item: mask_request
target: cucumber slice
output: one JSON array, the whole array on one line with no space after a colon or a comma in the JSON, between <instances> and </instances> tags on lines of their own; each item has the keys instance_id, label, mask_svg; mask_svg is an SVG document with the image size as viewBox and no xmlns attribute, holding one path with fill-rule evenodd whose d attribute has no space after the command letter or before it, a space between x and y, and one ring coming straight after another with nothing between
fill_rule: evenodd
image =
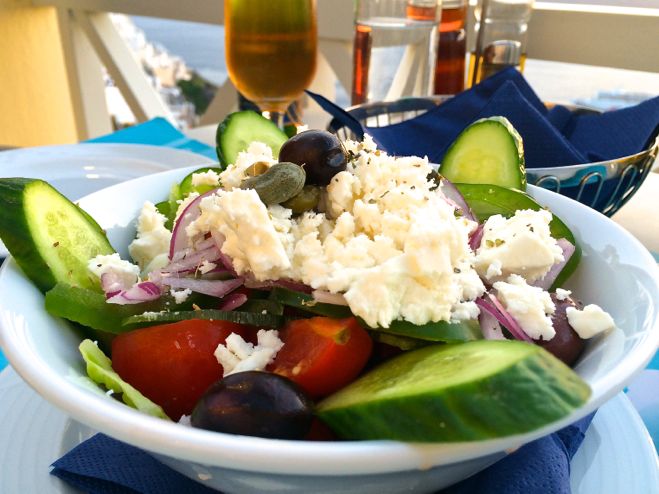
<instances>
[{"instance_id":1,"label":"cucumber slice","mask_svg":"<svg viewBox=\"0 0 659 494\"><path fill-rule=\"evenodd\" d=\"M439 172L450 181L460 183L493 184L525 191L526 181L524 155L522 138L509 121L504 117L491 117L478 120L463 130L449 148L442 161Z\"/></svg>"},{"instance_id":2,"label":"cucumber slice","mask_svg":"<svg viewBox=\"0 0 659 494\"><path fill-rule=\"evenodd\" d=\"M191 319L216 320L230 321L235 323L261 327L277 328L283 326L283 317L267 313L266 314L250 312L232 311L225 311L210 309L204 309L200 310L163 312L147 312L142 314L130 316L123 321L124 326L131 329L150 325L171 323Z\"/></svg>"},{"instance_id":3,"label":"cucumber slice","mask_svg":"<svg viewBox=\"0 0 659 494\"><path fill-rule=\"evenodd\" d=\"M270 299L280 303L284 305L317 315L340 319L354 316L347 306L337 305L324 303L320 303L314 300L312 296L308 294L287 289L282 287L276 287L271 290Z\"/></svg>"},{"instance_id":4,"label":"cucumber slice","mask_svg":"<svg viewBox=\"0 0 659 494\"><path fill-rule=\"evenodd\" d=\"M250 299L242 305L240 307L241 312L248 312L264 314L271 314L279 316L283 316L284 310L284 306L280 303L273 300L263 299Z\"/></svg>"},{"instance_id":5,"label":"cucumber slice","mask_svg":"<svg viewBox=\"0 0 659 494\"><path fill-rule=\"evenodd\" d=\"M192 178L194 174L206 172L210 170L215 171L218 175L223 169L216 167L203 167L195 170L182 179L179 185L179 192L182 197L186 197L192 192L196 192L200 194L200 195L214 189L218 186L208 185L204 185L194 186L192 183Z\"/></svg>"},{"instance_id":6,"label":"cucumber slice","mask_svg":"<svg viewBox=\"0 0 659 494\"><path fill-rule=\"evenodd\" d=\"M277 158L281 147L288 137L276 124L254 111L249 110L231 113L218 125L216 136L216 148L219 161L222 168L234 163L239 152L246 150L249 144L254 141L260 141L271 147L274 157Z\"/></svg>"},{"instance_id":7,"label":"cucumber slice","mask_svg":"<svg viewBox=\"0 0 659 494\"><path fill-rule=\"evenodd\" d=\"M416 325L407 321L401 320L392 321L389 328L371 328L363 320L359 319L361 326L368 330L427 341L438 342L463 342L481 338L482 334L478 325L475 321L464 321L452 323L445 321L431 322L421 325ZM280 303L312 314L340 319L354 316L348 307L339 305L316 302L311 295L275 286L271 292L270 298Z\"/></svg>"},{"instance_id":8,"label":"cucumber slice","mask_svg":"<svg viewBox=\"0 0 659 494\"><path fill-rule=\"evenodd\" d=\"M430 322L421 325L417 325L405 320L393 320L388 328L371 328L364 322L360 320L363 327L379 332L431 342L443 342L450 343L471 341L482 338L482 332L476 321L466 321L450 322L444 321Z\"/></svg>"},{"instance_id":9,"label":"cucumber slice","mask_svg":"<svg viewBox=\"0 0 659 494\"><path fill-rule=\"evenodd\" d=\"M166 217L165 227L171 231L173 227L173 224L176 212L172 210L172 205L169 200L166 200L155 204L157 211Z\"/></svg>"},{"instance_id":10,"label":"cucumber slice","mask_svg":"<svg viewBox=\"0 0 659 494\"><path fill-rule=\"evenodd\" d=\"M451 442L481 440L528 432L560 419L585 403L590 395L590 388L577 374L541 347L525 342L483 340L453 345L434 345L407 352L383 364L320 403L317 409L318 416L343 439L387 439L424 442Z\"/></svg>"},{"instance_id":11,"label":"cucumber slice","mask_svg":"<svg viewBox=\"0 0 659 494\"><path fill-rule=\"evenodd\" d=\"M404 351L412 350L429 345L430 342L418 339L386 333L379 331L374 331L370 330L369 334L374 341L398 348Z\"/></svg>"},{"instance_id":12,"label":"cucumber slice","mask_svg":"<svg viewBox=\"0 0 659 494\"><path fill-rule=\"evenodd\" d=\"M88 260L100 254L110 254L115 252L102 229L90 216L44 181L36 179L14 178L0 179L0 236L10 252L27 277L44 293L58 282L62 282L87 288L100 290L98 280L87 268Z\"/></svg>"},{"instance_id":13,"label":"cucumber slice","mask_svg":"<svg viewBox=\"0 0 659 494\"><path fill-rule=\"evenodd\" d=\"M493 185L481 184L458 184L457 187L473 212L480 221L484 221L492 215L499 214L508 217L514 215L517 210L526 209L539 210L543 207L525 193ZM551 236L557 239L564 238L575 246L575 251L555 281L550 290L561 287L572 274L580 262L582 251L572 232L562 220L554 214L550 226Z\"/></svg>"}]
</instances>

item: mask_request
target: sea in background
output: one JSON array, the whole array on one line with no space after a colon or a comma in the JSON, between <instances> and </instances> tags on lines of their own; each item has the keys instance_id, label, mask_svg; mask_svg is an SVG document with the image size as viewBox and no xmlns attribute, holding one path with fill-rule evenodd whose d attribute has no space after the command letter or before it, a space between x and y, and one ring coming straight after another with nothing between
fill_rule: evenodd
<instances>
[{"instance_id":1,"label":"sea in background","mask_svg":"<svg viewBox=\"0 0 659 494\"><path fill-rule=\"evenodd\" d=\"M224 27L215 25L137 16L131 16L133 21L137 27L144 31L147 39L153 43L162 45L170 54L178 56L185 61L187 65L213 84L220 85L225 81L228 75L224 59Z\"/></svg>"}]
</instances>

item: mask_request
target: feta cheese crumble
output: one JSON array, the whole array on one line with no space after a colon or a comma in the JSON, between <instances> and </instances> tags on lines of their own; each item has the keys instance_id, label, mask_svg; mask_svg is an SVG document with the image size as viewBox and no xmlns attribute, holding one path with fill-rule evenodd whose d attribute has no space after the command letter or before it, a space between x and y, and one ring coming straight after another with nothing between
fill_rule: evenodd
<instances>
[{"instance_id":1,"label":"feta cheese crumble","mask_svg":"<svg viewBox=\"0 0 659 494\"><path fill-rule=\"evenodd\" d=\"M259 161L265 153L259 144L240 155L234 167L221 176L223 190L202 200L200 204L201 216L187 227L186 233L193 239L210 231L221 233L226 239L220 250L230 257L238 274L252 276L257 280L291 279L334 294L343 294L352 312L365 320L369 326L388 327L393 320L404 319L415 324L424 324L431 321L464 319L479 314L474 302L486 289L472 266L474 255L468 244L469 235L477 224L454 214L455 208L427 178L432 169L427 159L415 157L396 158L375 150L373 142L367 138L363 143L346 143L354 157L345 170L335 175L327 187L322 201L325 213L307 212L294 218L291 211L278 205L265 207L254 190L238 190L244 164Z\"/></svg>"},{"instance_id":2,"label":"feta cheese crumble","mask_svg":"<svg viewBox=\"0 0 659 494\"><path fill-rule=\"evenodd\" d=\"M175 214L175 219L178 220L181 215L186 209L200 194L194 190L188 194L185 198L177 200L176 203L179 205Z\"/></svg>"},{"instance_id":3,"label":"feta cheese crumble","mask_svg":"<svg viewBox=\"0 0 659 494\"><path fill-rule=\"evenodd\" d=\"M208 170L204 172L194 173L191 178L191 182L192 186L197 187L205 185L214 187L219 186L220 181L220 177L218 173L213 170Z\"/></svg>"},{"instance_id":4,"label":"feta cheese crumble","mask_svg":"<svg viewBox=\"0 0 659 494\"><path fill-rule=\"evenodd\" d=\"M125 289L132 286L139 281L140 270L138 266L120 258L119 253L115 253L108 255L98 255L88 261L88 270L100 279L107 274L112 276L112 285L107 287L107 291L112 291Z\"/></svg>"},{"instance_id":5,"label":"feta cheese crumble","mask_svg":"<svg viewBox=\"0 0 659 494\"><path fill-rule=\"evenodd\" d=\"M179 290L171 289L170 292L171 296L173 297L176 304L183 304L192 293L192 290L188 288L185 289Z\"/></svg>"},{"instance_id":6,"label":"feta cheese crumble","mask_svg":"<svg viewBox=\"0 0 659 494\"><path fill-rule=\"evenodd\" d=\"M276 230L268 210L254 189L235 189L230 191L220 191L201 200L200 204L201 216L187 227L186 232L190 238L211 231L219 231L225 238L221 251L231 257L234 268L239 275L250 271L259 281L284 277L291 264L279 234Z\"/></svg>"},{"instance_id":7,"label":"feta cheese crumble","mask_svg":"<svg viewBox=\"0 0 659 494\"><path fill-rule=\"evenodd\" d=\"M217 267L217 263L209 262L208 260L204 260L200 265L198 269L201 274L205 274L211 271Z\"/></svg>"},{"instance_id":8,"label":"feta cheese crumble","mask_svg":"<svg viewBox=\"0 0 659 494\"><path fill-rule=\"evenodd\" d=\"M528 285L525 279L518 275L513 274L509 276L506 282L501 281L493 283L493 287L497 292L497 297L511 315L517 321L524 332L531 338L536 340L541 339L546 341L551 339L556 335L550 316L555 312L555 306L551 299L550 294L540 288Z\"/></svg>"},{"instance_id":9,"label":"feta cheese crumble","mask_svg":"<svg viewBox=\"0 0 659 494\"><path fill-rule=\"evenodd\" d=\"M278 337L278 331L274 330L262 330L257 331L257 345L247 342L239 335L235 333L231 333L226 339L224 344L219 344L214 353L217 360L223 368L223 375L226 376L234 373L253 370L264 370L268 364L272 362L277 354L284 344Z\"/></svg>"},{"instance_id":10,"label":"feta cheese crumble","mask_svg":"<svg viewBox=\"0 0 659 494\"><path fill-rule=\"evenodd\" d=\"M574 307L567 307L566 313L569 324L582 339L586 339L591 338L599 334L612 330L616 326L610 314L609 314L596 304L591 304L586 306L581 310Z\"/></svg>"},{"instance_id":11,"label":"feta cheese crumble","mask_svg":"<svg viewBox=\"0 0 659 494\"><path fill-rule=\"evenodd\" d=\"M234 164L229 164L225 170L219 176L220 182L226 190L231 190L235 188L239 188L241 183L246 177L246 171L249 167L258 162L261 162L270 167L278 161L274 158L271 148L264 143L255 141L249 144L247 150L239 153Z\"/></svg>"},{"instance_id":12,"label":"feta cheese crumble","mask_svg":"<svg viewBox=\"0 0 659 494\"><path fill-rule=\"evenodd\" d=\"M506 218L501 215L493 215L485 222L482 240L475 259L475 267L480 275L488 280L497 281L505 280L510 274L517 274L522 276L530 283L542 278L546 275L554 264L564 260L562 250L555 239L550 235L549 224L552 219L552 213L546 210L535 211L530 210L519 210L510 218Z\"/></svg>"},{"instance_id":13,"label":"feta cheese crumble","mask_svg":"<svg viewBox=\"0 0 659 494\"><path fill-rule=\"evenodd\" d=\"M166 217L158 212L154 204L148 201L144 204L137 221L137 235L128 248L131 257L140 267L143 271L148 272L165 266L168 262L168 255L171 238L171 232L165 227Z\"/></svg>"},{"instance_id":14,"label":"feta cheese crumble","mask_svg":"<svg viewBox=\"0 0 659 494\"><path fill-rule=\"evenodd\" d=\"M572 292L570 290L566 290L561 288L557 288L555 292L557 300L562 301L566 300L567 299L571 296Z\"/></svg>"}]
</instances>

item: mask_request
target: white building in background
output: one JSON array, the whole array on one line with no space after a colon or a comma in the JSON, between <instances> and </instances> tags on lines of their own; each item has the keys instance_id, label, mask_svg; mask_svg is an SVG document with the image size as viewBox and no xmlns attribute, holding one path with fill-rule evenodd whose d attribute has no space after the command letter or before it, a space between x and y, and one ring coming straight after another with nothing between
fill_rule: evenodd
<instances>
[{"instance_id":1,"label":"white building in background","mask_svg":"<svg viewBox=\"0 0 659 494\"><path fill-rule=\"evenodd\" d=\"M111 14L112 20L118 31L144 69L152 85L160 94L166 105L170 108L181 128L185 129L195 125L197 121L194 105L186 101L181 91L177 85L177 80L189 80L192 75L184 60L179 57L169 54L163 46L149 42L143 31L138 28L128 16L120 14ZM106 100L109 111L113 119L119 127L134 125L137 121L128 105L110 77L106 73Z\"/></svg>"}]
</instances>

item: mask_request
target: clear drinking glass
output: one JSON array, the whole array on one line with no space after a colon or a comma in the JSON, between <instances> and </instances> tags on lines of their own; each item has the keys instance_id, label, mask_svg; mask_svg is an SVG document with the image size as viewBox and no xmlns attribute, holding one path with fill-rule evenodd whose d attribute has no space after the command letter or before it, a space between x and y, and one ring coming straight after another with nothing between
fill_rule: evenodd
<instances>
[{"instance_id":1,"label":"clear drinking glass","mask_svg":"<svg viewBox=\"0 0 659 494\"><path fill-rule=\"evenodd\" d=\"M263 113L283 128L283 117L290 103L299 98L312 81L316 66L317 32L316 7L315 0L224 0L225 24L225 40L226 60L229 76L240 93L258 105Z\"/></svg>"},{"instance_id":2,"label":"clear drinking glass","mask_svg":"<svg viewBox=\"0 0 659 494\"><path fill-rule=\"evenodd\" d=\"M437 43L437 27L441 13L441 0L357 0L356 5L353 65L352 105L369 101L384 100L393 100L407 96L427 96L432 94Z\"/></svg>"}]
</instances>

